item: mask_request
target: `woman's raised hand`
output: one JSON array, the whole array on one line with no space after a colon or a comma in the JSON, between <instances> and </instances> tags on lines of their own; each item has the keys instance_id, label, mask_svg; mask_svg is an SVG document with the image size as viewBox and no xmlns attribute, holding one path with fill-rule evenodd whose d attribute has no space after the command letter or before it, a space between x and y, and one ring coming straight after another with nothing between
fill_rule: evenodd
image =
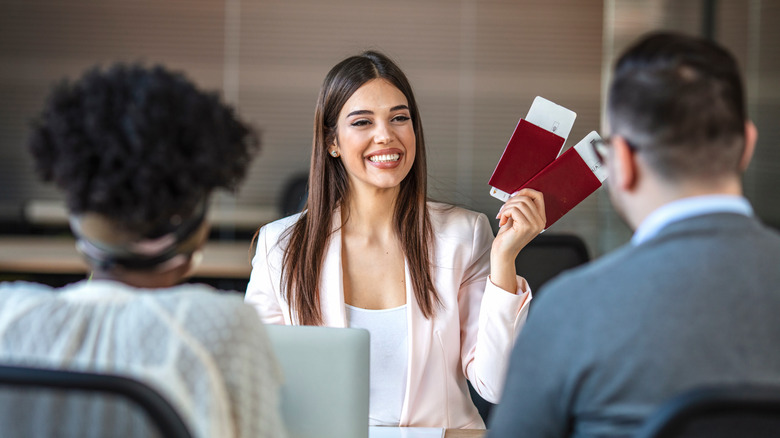
<instances>
[{"instance_id":1,"label":"woman's raised hand","mask_svg":"<svg viewBox=\"0 0 780 438\"><path fill-rule=\"evenodd\" d=\"M508 256L513 260L518 255L519 251L543 230L546 222L543 194L533 189L524 189L511 196L501 208L497 216L499 220L499 230L493 246L493 250Z\"/></svg>"},{"instance_id":2,"label":"woman's raised hand","mask_svg":"<svg viewBox=\"0 0 780 438\"><path fill-rule=\"evenodd\" d=\"M515 282L515 260L521 249L525 246L544 229L546 222L543 194L533 189L524 189L513 194L501 208L497 216L500 228L492 245L491 254L491 280L498 286L513 293L517 287L511 287Z\"/></svg>"}]
</instances>

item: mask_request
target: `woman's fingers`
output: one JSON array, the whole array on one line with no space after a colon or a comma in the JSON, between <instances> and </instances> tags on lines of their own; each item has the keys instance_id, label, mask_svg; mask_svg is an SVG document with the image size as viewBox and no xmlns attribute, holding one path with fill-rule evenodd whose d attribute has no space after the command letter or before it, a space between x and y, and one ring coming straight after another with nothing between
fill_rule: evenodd
<instances>
[{"instance_id":1,"label":"woman's fingers","mask_svg":"<svg viewBox=\"0 0 780 438\"><path fill-rule=\"evenodd\" d=\"M517 203L521 202L525 202L530 199L537 207L540 211L544 212L544 202L543 195L541 192L531 189L523 189L519 191L514 193L510 197L502 206L496 218L498 218L501 212L506 206L510 206Z\"/></svg>"},{"instance_id":2,"label":"woman's fingers","mask_svg":"<svg viewBox=\"0 0 780 438\"><path fill-rule=\"evenodd\" d=\"M493 249L499 257L506 257L514 259L522 248L543 230L546 222L543 197L540 192L533 190L522 190L512 196L502 207L498 215L500 228L494 242Z\"/></svg>"},{"instance_id":3,"label":"woman's fingers","mask_svg":"<svg viewBox=\"0 0 780 438\"><path fill-rule=\"evenodd\" d=\"M512 196L501 208L497 217L499 220L499 226L504 226L511 217L515 223L527 223L535 228L541 224L542 229L546 221L543 197L541 193L537 191L529 189L524 189Z\"/></svg>"},{"instance_id":4,"label":"woman's fingers","mask_svg":"<svg viewBox=\"0 0 780 438\"><path fill-rule=\"evenodd\" d=\"M540 212L535 203L531 202L524 202L526 203L521 203L511 209L513 212L512 217L516 222L524 220L534 229L544 226L543 212Z\"/></svg>"},{"instance_id":5,"label":"woman's fingers","mask_svg":"<svg viewBox=\"0 0 780 438\"><path fill-rule=\"evenodd\" d=\"M540 212L542 220L546 222L545 208L544 203L544 198L542 193L538 191L531 189L524 189L514 194L530 198L536 206L538 212Z\"/></svg>"},{"instance_id":6,"label":"woman's fingers","mask_svg":"<svg viewBox=\"0 0 780 438\"><path fill-rule=\"evenodd\" d=\"M501 215L499 224L502 228L511 219L513 228L522 232L521 228L527 228L531 231L541 231L544 226L544 221L543 216L532 202L530 201L523 203L519 203L505 208Z\"/></svg>"}]
</instances>

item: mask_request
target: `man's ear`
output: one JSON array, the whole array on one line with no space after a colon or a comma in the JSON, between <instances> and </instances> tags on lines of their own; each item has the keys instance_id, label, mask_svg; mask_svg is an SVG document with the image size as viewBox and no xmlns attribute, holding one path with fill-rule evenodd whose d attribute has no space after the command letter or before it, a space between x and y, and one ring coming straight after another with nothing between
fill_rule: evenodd
<instances>
[{"instance_id":1,"label":"man's ear","mask_svg":"<svg viewBox=\"0 0 780 438\"><path fill-rule=\"evenodd\" d=\"M755 150L755 146L758 136L758 132L756 127L752 121L748 120L745 124L745 146L740 161L739 168L740 172L744 172L747 168L753 156Z\"/></svg>"},{"instance_id":2,"label":"man's ear","mask_svg":"<svg viewBox=\"0 0 780 438\"><path fill-rule=\"evenodd\" d=\"M614 170L610 176L615 178L614 185L625 191L631 191L636 187L640 170L636 161L636 154L622 136L614 136L611 141L612 153L609 164Z\"/></svg>"}]
</instances>

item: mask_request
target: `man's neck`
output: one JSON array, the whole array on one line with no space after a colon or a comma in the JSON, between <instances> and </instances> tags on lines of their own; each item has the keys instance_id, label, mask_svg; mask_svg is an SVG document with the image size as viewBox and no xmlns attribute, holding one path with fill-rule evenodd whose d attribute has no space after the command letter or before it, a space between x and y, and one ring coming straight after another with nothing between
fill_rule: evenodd
<instances>
[{"instance_id":1,"label":"man's neck","mask_svg":"<svg viewBox=\"0 0 780 438\"><path fill-rule=\"evenodd\" d=\"M652 212L663 206L673 202L688 198L716 195L743 196L742 184L738 176L706 181L690 181L671 183L661 181L657 179L651 183L647 184L642 193L635 195L634 206L630 219L632 229L636 229Z\"/></svg>"}]
</instances>

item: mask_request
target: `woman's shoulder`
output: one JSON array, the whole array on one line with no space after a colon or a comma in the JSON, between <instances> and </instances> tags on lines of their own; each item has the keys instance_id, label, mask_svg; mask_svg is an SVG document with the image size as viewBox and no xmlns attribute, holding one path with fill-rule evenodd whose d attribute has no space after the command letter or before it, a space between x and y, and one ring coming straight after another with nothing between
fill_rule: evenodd
<instances>
[{"instance_id":1,"label":"woman's shoulder","mask_svg":"<svg viewBox=\"0 0 780 438\"><path fill-rule=\"evenodd\" d=\"M273 253L279 255L283 253L291 234L292 227L296 224L303 213L298 213L267 223L261 227L252 242L252 246L257 255L262 254L269 258Z\"/></svg>"},{"instance_id":2,"label":"woman's shoulder","mask_svg":"<svg viewBox=\"0 0 780 438\"><path fill-rule=\"evenodd\" d=\"M28 304L33 302L44 301L44 302L57 297L57 289L47 285L25 281L10 281L8 282L0 282L0 308L6 310L14 308L15 304L24 303Z\"/></svg>"},{"instance_id":3,"label":"woman's shoulder","mask_svg":"<svg viewBox=\"0 0 780 438\"><path fill-rule=\"evenodd\" d=\"M303 213L297 213L268 223L260 227L260 234L265 235L267 239L277 240L290 228L297 222Z\"/></svg>"},{"instance_id":4,"label":"woman's shoulder","mask_svg":"<svg viewBox=\"0 0 780 438\"><path fill-rule=\"evenodd\" d=\"M478 228L486 227L490 228L489 220L485 214L449 204L428 201L428 210L434 230L437 234L448 231L461 233L467 231L471 234Z\"/></svg>"},{"instance_id":5,"label":"woman's shoulder","mask_svg":"<svg viewBox=\"0 0 780 438\"><path fill-rule=\"evenodd\" d=\"M53 287L43 284L26 281L9 281L7 282L0 282L0 293L7 295L15 294L44 293L54 293L57 291Z\"/></svg>"}]
</instances>

